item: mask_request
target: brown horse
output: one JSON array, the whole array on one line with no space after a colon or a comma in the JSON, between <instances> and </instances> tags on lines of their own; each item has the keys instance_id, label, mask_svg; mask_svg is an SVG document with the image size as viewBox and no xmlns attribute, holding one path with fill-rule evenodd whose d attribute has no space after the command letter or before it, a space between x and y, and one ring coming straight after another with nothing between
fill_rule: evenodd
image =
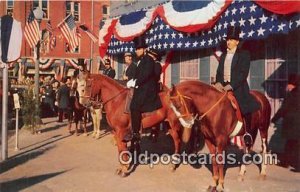
<instances>
[{"instance_id":1,"label":"brown horse","mask_svg":"<svg viewBox=\"0 0 300 192\"><path fill-rule=\"evenodd\" d=\"M81 93L85 95L80 99L82 104L86 105L99 94L106 113L107 122L113 130L117 145L119 154L120 154L124 151L127 151L126 143L122 141L125 135L131 130L130 121L130 114L124 113L127 94L129 93L129 89L116 82L116 81L106 76L99 74L87 74L85 78L86 80L86 85L84 93ZM167 92L161 92L160 95L163 107L156 111L144 116L142 122L142 127L146 128L154 126L164 120L168 121L171 128L169 131L173 139L175 148L175 153L179 153L180 147L180 142L179 133L181 126L176 116L170 107L170 101ZM125 165L121 163L121 168L117 169L117 173L122 176L127 176L129 171L129 165ZM173 165L172 169L175 169L176 165Z\"/></svg>"},{"instance_id":2,"label":"brown horse","mask_svg":"<svg viewBox=\"0 0 300 192\"><path fill-rule=\"evenodd\" d=\"M213 87L199 81L186 81L179 84L170 91L171 101L178 113L183 114L187 117L193 118L193 113L199 115L201 126L201 130L204 136L205 142L212 156L213 176L213 184L209 187L208 191L222 191L224 188L224 167L223 163L217 163L216 154L222 154L227 145L229 138L236 135L242 135L246 132L242 129L236 134L234 130L237 123L237 117L234 109L229 99L226 97L227 93L219 91ZM262 93L255 91L250 92L261 105L261 109L252 114L252 121L251 130L248 130L252 137L255 138L259 129L262 142L262 152L264 155L267 151L267 140L271 109L270 105L266 97ZM266 177L266 165L262 164L261 171L260 173L262 177ZM239 178L243 178L245 171L245 165L242 165L239 175Z\"/></svg>"}]
</instances>

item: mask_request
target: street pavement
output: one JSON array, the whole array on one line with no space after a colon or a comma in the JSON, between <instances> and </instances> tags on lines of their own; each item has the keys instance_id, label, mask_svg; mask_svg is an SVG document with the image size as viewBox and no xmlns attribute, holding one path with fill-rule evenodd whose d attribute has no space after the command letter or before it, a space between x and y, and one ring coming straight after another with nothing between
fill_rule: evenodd
<instances>
[{"instance_id":1,"label":"street pavement","mask_svg":"<svg viewBox=\"0 0 300 192\"><path fill-rule=\"evenodd\" d=\"M78 136L72 135L68 132L66 119L63 123L57 123L55 118L42 119L44 124L41 129L41 133L33 135L28 130L22 129L19 135L19 146L20 150L15 151L15 137L9 138L8 161L1 162L0 175L0 192L20 191L29 192L101 192L122 191L151 192L155 191L190 192L205 191L211 182L211 175L210 166L200 165L182 165L174 172L170 171L170 165L156 165L152 168L148 165L139 165L127 178L122 178L115 174L115 171L118 166L118 158L117 149L114 144L112 135L109 131L108 127L102 130L102 134L100 139L95 139L90 136L86 136L82 135ZM259 180L259 168L252 164L247 166L247 173L243 182L238 182L237 177L239 170L238 166L228 167L226 171L225 184L225 192L300 192L300 173L292 172L289 168L285 168L274 165L268 166L266 180ZM173 150L171 137L163 132L161 132L157 143L153 144L147 138L143 138L142 143L142 149L152 152L169 152ZM256 146L256 150L259 151L259 142ZM201 152L208 152L205 147Z\"/></svg>"}]
</instances>

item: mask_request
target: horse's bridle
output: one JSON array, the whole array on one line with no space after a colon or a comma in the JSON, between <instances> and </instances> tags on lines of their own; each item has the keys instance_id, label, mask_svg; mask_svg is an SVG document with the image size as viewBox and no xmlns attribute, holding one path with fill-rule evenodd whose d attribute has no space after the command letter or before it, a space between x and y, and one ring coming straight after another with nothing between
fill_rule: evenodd
<instances>
[{"instance_id":1,"label":"horse's bridle","mask_svg":"<svg viewBox=\"0 0 300 192\"><path fill-rule=\"evenodd\" d=\"M188 108L186 103L185 98L191 100L193 99L189 97L181 94L178 90L176 90L177 94L176 96L170 96L170 99L175 99L179 97L179 99L181 103L184 107L186 112L186 114L180 116L182 117L191 116L193 116L192 112L191 114ZM212 106L204 113L199 117L199 120L201 120L211 111L220 103L227 94L227 92L225 92L225 94ZM171 102L172 104L172 101ZM196 120L196 117L195 118Z\"/></svg>"},{"instance_id":2,"label":"horse's bridle","mask_svg":"<svg viewBox=\"0 0 300 192\"><path fill-rule=\"evenodd\" d=\"M182 116L182 113L179 117L178 115L178 118L189 117L193 116L192 112L191 114L187 106L185 99L193 100L192 99L192 98L181 94L177 89L176 91L177 95L175 96L170 96L171 103L173 104L172 101L172 99L177 99L178 97L180 102L184 107L185 112Z\"/></svg>"},{"instance_id":3,"label":"horse's bridle","mask_svg":"<svg viewBox=\"0 0 300 192\"><path fill-rule=\"evenodd\" d=\"M91 90L92 84L93 82L91 78L88 78L86 81L86 87L89 87L89 88L85 90L88 90L88 92L87 94L86 92L84 96L81 96L88 99L92 102L95 103L99 103L103 106L114 99L120 95L125 91L128 89L125 88L123 89L117 94L105 101L97 101L92 99L92 94L91 96L92 92ZM88 85L89 83L89 86Z\"/></svg>"}]
</instances>

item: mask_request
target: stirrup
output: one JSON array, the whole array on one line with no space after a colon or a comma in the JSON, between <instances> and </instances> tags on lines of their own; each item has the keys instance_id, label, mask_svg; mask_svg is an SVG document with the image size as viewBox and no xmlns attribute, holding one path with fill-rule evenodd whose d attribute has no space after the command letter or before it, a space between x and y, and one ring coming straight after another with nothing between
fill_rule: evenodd
<instances>
[{"instance_id":1,"label":"stirrup","mask_svg":"<svg viewBox=\"0 0 300 192\"><path fill-rule=\"evenodd\" d=\"M243 135L243 141L244 139L245 146L250 147L253 143L253 139L251 135L247 132Z\"/></svg>"}]
</instances>

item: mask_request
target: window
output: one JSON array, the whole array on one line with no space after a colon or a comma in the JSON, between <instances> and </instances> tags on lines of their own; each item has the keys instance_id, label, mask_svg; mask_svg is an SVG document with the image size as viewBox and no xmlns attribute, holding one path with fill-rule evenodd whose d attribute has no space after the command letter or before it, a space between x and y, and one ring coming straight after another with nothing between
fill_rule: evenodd
<instances>
[{"instance_id":1,"label":"window","mask_svg":"<svg viewBox=\"0 0 300 192\"><path fill-rule=\"evenodd\" d=\"M75 22L79 22L80 20L80 4L79 2L75 2L67 1L66 4L66 16L70 15L68 14L73 14Z\"/></svg>"},{"instance_id":2,"label":"window","mask_svg":"<svg viewBox=\"0 0 300 192\"><path fill-rule=\"evenodd\" d=\"M75 48L74 52L72 49L71 51L68 43L65 43L65 52L68 53L79 53L80 47L80 38L79 41L79 46L76 48Z\"/></svg>"},{"instance_id":3,"label":"window","mask_svg":"<svg viewBox=\"0 0 300 192\"><path fill-rule=\"evenodd\" d=\"M196 52L192 54L186 54L185 52L181 52L181 56L180 61L181 59L180 66L180 81L187 80L198 80L199 78L199 66L200 60L197 53Z\"/></svg>"},{"instance_id":4,"label":"window","mask_svg":"<svg viewBox=\"0 0 300 192\"><path fill-rule=\"evenodd\" d=\"M13 0L8 0L7 3L7 15L8 15L12 16L13 14L13 10L14 4Z\"/></svg>"},{"instance_id":5,"label":"window","mask_svg":"<svg viewBox=\"0 0 300 192\"><path fill-rule=\"evenodd\" d=\"M105 5L103 5L102 10L103 16L107 17L109 14L109 6Z\"/></svg>"},{"instance_id":6,"label":"window","mask_svg":"<svg viewBox=\"0 0 300 192\"><path fill-rule=\"evenodd\" d=\"M49 15L48 10L49 10L48 6L49 6L48 0L34 0L33 3L33 8L40 7L44 13L43 18L44 19L49 19Z\"/></svg>"}]
</instances>

